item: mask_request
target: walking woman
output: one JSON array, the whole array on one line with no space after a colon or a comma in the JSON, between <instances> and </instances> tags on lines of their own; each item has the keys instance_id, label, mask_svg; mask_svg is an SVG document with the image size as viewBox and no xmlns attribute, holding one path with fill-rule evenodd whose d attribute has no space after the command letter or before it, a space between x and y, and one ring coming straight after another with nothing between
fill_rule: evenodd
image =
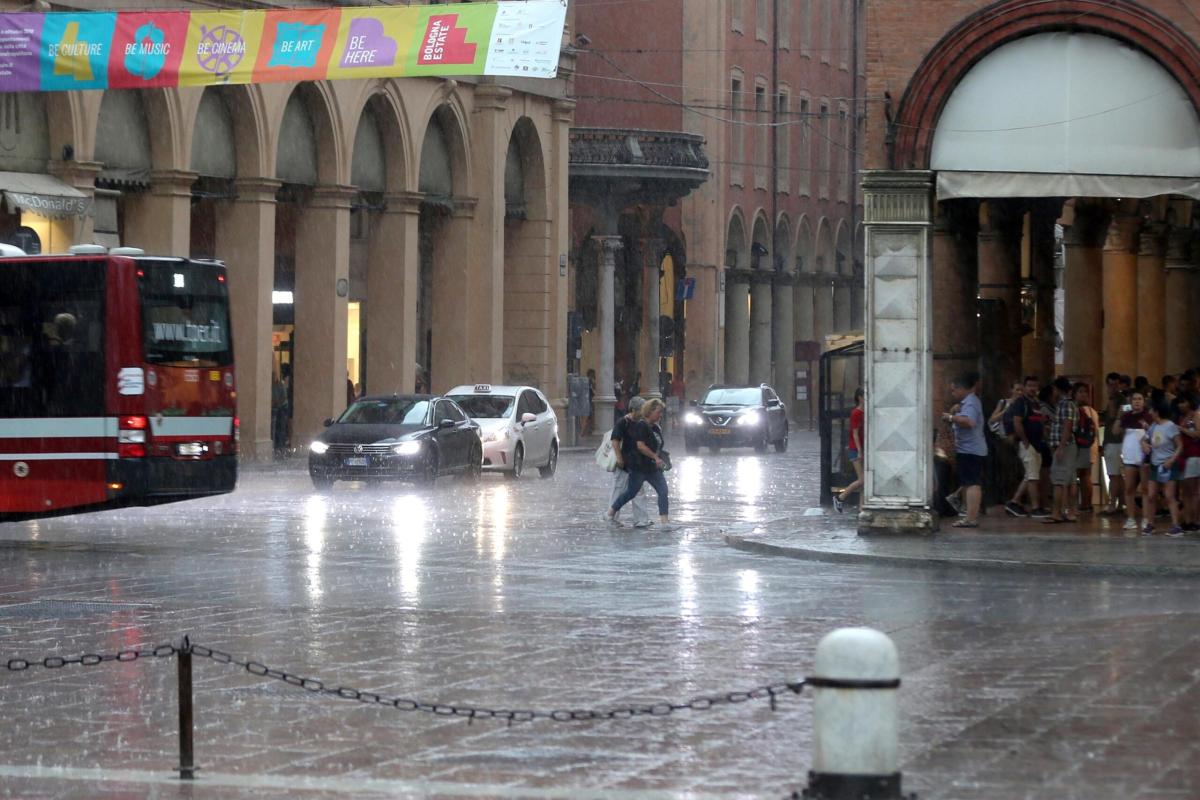
<instances>
[{"instance_id":1,"label":"walking woman","mask_svg":"<svg viewBox=\"0 0 1200 800\"><path fill-rule=\"evenodd\" d=\"M844 510L844 502L846 497L854 492L861 490L864 482L864 459L865 455L864 424L865 409L864 396L864 391L861 387L856 389L854 397L855 407L851 412L850 417L848 451L848 457L853 467L856 477L855 481L834 495L833 499L836 510L841 514Z\"/></svg>"},{"instance_id":2,"label":"walking woman","mask_svg":"<svg viewBox=\"0 0 1200 800\"><path fill-rule=\"evenodd\" d=\"M1182 509L1182 530L1187 531L1195 531L1200 520L1200 410L1194 407L1194 398L1188 392L1179 392L1175 401L1178 411L1178 423L1182 438L1182 468L1180 490Z\"/></svg>"},{"instance_id":3,"label":"walking woman","mask_svg":"<svg viewBox=\"0 0 1200 800\"><path fill-rule=\"evenodd\" d=\"M1143 452L1150 457L1149 480L1146 484L1144 499L1144 518L1143 535L1153 535L1157 498L1161 487L1173 523L1167 535L1173 537L1182 536L1176 490L1181 471L1178 464L1182 447L1180 428L1170 418L1170 408L1164 399L1156 404L1152 404L1150 410L1152 422L1142 443Z\"/></svg>"},{"instance_id":4,"label":"walking woman","mask_svg":"<svg viewBox=\"0 0 1200 800\"><path fill-rule=\"evenodd\" d=\"M646 401L642 411L642 420L635 426L634 439L636 449L631 460L627 465L630 469L629 485L625 492L613 503L606 516L611 521L623 506L634 498L646 482L656 490L661 529L670 531L668 489L664 472L670 465L664 460L663 439L657 427L665 407L661 400L654 398Z\"/></svg>"},{"instance_id":5,"label":"walking woman","mask_svg":"<svg viewBox=\"0 0 1200 800\"><path fill-rule=\"evenodd\" d=\"M1151 423L1150 415L1146 409L1144 395L1135 391L1131 396L1129 406L1124 406L1121 415L1115 424L1115 432L1121 436L1122 475L1124 487L1126 520L1124 524L1124 530L1134 531L1138 529L1136 497L1139 490L1143 491L1148 477L1148 466L1141 444Z\"/></svg>"}]
</instances>

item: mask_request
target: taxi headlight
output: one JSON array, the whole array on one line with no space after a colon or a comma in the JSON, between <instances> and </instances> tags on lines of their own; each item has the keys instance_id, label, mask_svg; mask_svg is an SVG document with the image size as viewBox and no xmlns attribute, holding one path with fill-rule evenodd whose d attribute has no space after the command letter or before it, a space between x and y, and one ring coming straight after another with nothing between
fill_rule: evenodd
<instances>
[{"instance_id":1,"label":"taxi headlight","mask_svg":"<svg viewBox=\"0 0 1200 800\"><path fill-rule=\"evenodd\" d=\"M760 424L761 420L761 416L758 412L752 411L739 416L737 424L740 426L751 426Z\"/></svg>"},{"instance_id":2,"label":"taxi headlight","mask_svg":"<svg viewBox=\"0 0 1200 800\"><path fill-rule=\"evenodd\" d=\"M313 441L310 445L310 451L315 454L320 455L326 453L329 447L328 444L321 441Z\"/></svg>"},{"instance_id":3,"label":"taxi headlight","mask_svg":"<svg viewBox=\"0 0 1200 800\"><path fill-rule=\"evenodd\" d=\"M395 454L402 455L414 455L420 452L421 448L421 441L407 441L394 446L392 449Z\"/></svg>"},{"instance_id":4,"label":"taxi headlight","mask_svg":"<svg viewBox=\"0 0 1200 800\"><path fill-rule=\"evenodd\" d=\"M703 424L703 420L699 414L692 412L690 412L684 415L684 420L687 425L699 425Z\"/></svg>"},{"instance_id":5,"label":"taxi headlight","mask_svg":"<svg viewBox=\"0 0 1200 800\"><path fill-rule=\"evenodd\" d=\"M499 429L488 434L484 439L485 442L499 442L503 441L508 437L508 433L507 429Z\"/></svg>"}]
</instances>

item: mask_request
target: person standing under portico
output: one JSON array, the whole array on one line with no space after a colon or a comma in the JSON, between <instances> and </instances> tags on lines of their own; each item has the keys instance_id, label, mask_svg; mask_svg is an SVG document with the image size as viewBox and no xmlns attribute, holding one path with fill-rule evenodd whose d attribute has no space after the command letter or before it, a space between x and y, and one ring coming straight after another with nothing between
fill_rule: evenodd
<instances>
[{"instance_id":1,"label":"person standing under portico","mask_svg":"<svg viewBox=\"0 0 1200 800\"><path fill-rule=\"evenodd\" d=\"M979 377L978 373L968 373L951 381L951 394L957 402L953 410L943 415L943 420L953 426L959 484L964 490L966 502L966 516L956 521L952 527L961 528L977 528L982 496L982 477L984 461L988 453L985 434L985 418L980 401L976 393Z\"/></svg>"}]
</instances>

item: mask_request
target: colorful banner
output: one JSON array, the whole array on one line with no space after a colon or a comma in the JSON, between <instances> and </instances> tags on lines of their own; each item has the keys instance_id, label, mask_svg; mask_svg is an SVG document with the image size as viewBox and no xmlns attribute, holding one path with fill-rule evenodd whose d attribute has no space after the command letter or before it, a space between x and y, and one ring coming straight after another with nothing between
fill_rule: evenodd
<instances>
[{"instance_id":1,"label":"colorful banner","mask_svg":"<svg viewBox=\"0 0 1200 800\"><path fill-rule=\"evenodd\" d=\"M556 75L567 0L502 1L445 5L267 11L48 13L0 13L0 92L187 86L378 77L495 75L550 78Z\"/></svg>"}]
</instances>

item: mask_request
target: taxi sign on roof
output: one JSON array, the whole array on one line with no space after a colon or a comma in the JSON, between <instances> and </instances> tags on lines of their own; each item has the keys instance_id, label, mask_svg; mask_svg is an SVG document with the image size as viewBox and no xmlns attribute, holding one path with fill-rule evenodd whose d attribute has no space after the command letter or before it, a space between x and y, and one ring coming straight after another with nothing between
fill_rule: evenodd
<instances>
[{"instance_id":1,"label":"taxi sign on roof","mask_svg":"<svg viewBox=\"0 0 1200 800\"><path fill-rule=\"evenodd\" d=\"M474 386L474 391L480 393L490 393L492 387L488 384L478 384Z\"/></svg>"}]
</instances>

